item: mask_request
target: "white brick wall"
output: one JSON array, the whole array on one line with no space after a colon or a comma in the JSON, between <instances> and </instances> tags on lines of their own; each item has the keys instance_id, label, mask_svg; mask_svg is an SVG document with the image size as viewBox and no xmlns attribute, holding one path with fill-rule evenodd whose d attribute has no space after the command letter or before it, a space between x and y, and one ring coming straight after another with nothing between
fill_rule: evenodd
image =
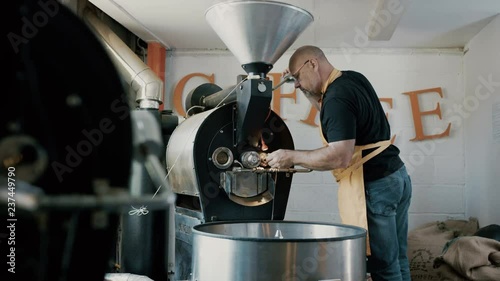
<instances>
[{"instance_id":1,"label":"white brick wall","mask_svg":"<svg viewBox=\"0 0 500 281\"><path fill-rule=\"evenodd\" d=\"M383 104L388 113L393 135L397 134L396 145L401 149L401 155L408 167L413 181L413 199L410 211L410 229L423 223L450 218L465 218L465 186L464 133L463 124L455 124L452 118L454 105L462 103L464 96L463 69L463 53L458 50L440 49L436 50L374 49L367 49L348 57L338 50L324 50L327 56L335 67L342 69L350 69L360 71L370 80L381 98L393 98L393 109ZM286 215L286 220L319 221L340 223L337 205L337 186L330 172L315 172L307 174L294 174L292 189ZM227 52L218 51L204 53L174 52L167 58L166 96L171 97L173 88L182 77L190 73L197 72L208 74L215 73L215 83L224 88L236 83L236 75L244 73L236 59ZM298 92L297 103L293 104L291 100L283 99L281 113L292 133L296 149L313 149L321 146L318 128L307 125L298 120L307 118L310 106L302 94ZM425 134L440 133L445 130L450 121L452 124L450 136L442 139L416 142L410 141L415 135L409 98L402 92L439 87L443 90L443 99L436 93L423 94L420 98L420 111L433 110L438 101L441 105L443 121L435 115L422 117ZM275 65L271 72L281 72L286 66L291 53L286 53ZM194 79L186 85L185 94L205 80ZM281 89L286 93L293 90L289 84ZM166 109L170 106L167 100Z\"/></svg>"},{"instance_id":2,"label":"white brick wall","mask_svg":"<svg viewBox=\"0 0 500 281\"><path fill-rule=\"evenodd\" d=\"M494 114L500 114L500 52L500 17L497 16L477 35L471 41L467 47L468 51L464 57L466 93L464 102L464 108L467 114L462 120L465 128L466 181L466 196L467 200L466 209L467 213L478 218L480 226L491 224L500 224L500 134L500 125L494 125Z\"/></svg>"}]
</instances>

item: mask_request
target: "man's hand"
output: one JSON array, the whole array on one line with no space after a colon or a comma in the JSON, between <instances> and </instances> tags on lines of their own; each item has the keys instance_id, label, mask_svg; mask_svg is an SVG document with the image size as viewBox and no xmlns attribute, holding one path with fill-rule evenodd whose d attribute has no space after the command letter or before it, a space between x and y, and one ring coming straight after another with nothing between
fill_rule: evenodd
<instances>
[{"instance_id":1,"label":"man's hand","mask_svg":"<svg viewBox=\"0 0 500 281\"><path fill-rule=\"evenodd\" d=\"M294 165L292 157L293 155L293 151L291 150L279 149L267 155L266 159L267 165L273 168L289 168Z\"/></svg>"},{"instance_id":2,"label":"man's hand","mask_svg":"<svg viewBox=\"0 0 500 281\"><path fill-rule=\"evenodd\" d=\"M289 68L286 68L282 73L282 77L286 77L290 72Z\"/></svg>"}]
</instances>

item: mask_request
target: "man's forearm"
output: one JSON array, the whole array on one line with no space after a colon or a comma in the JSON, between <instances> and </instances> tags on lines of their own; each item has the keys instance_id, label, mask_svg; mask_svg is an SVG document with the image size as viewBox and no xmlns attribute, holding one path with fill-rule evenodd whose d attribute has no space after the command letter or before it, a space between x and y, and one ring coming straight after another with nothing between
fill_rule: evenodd
<instances>
[{"instance_id":1,"label":"man's forearm","mask_svg":"<svg viewBox=\"0 0 500 281\"><path fill-rule=\"evenodd\" d=\"M292 160L294 164L299 165L303 167L315 170L331 170L339 168L346 168L349 163L336 149L335 147L327 146L318 149L312 150L298 150L292 151Z\"/></svg>"}]
</instances>

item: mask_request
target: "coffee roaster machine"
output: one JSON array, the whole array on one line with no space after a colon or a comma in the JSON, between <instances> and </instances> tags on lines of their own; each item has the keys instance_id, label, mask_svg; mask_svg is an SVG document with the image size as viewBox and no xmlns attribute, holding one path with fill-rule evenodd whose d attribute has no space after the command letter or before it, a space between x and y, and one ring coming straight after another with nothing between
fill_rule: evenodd
<instances>
[{"instance_id":1,"label":"coffee roaster machine","mask_svg":"<svg viewBox=\"0 0 500 281\"><path fill-rule=\"evenodd\" d=\"M236 76L236 84L224 89L214 84L203 84L190 91L186 98L185 105L189 116L173 132L167 145L166 154L168 181L177 198L175 208L175 280L186 280L191 278L192 268L192 227L202 223L226 221L284 220L293 174L297 172L309 172L301 168L277 169L269 168L265 162L266 154L278 149L294 149L293 139L283 119L270 108L273 89L272 82L266 76L274 64L313 20L313 16L303 9L287 4L267 1L234 1L216 4L206 11L206 20L238 60L247 75Z\"/></svg>"},{"instance_id":2,"label":"coffee roaster machine","mask_svg":"<svg viewBox=\"0 0 500 281\"><path fill-rule=\"evenodd\" d=\"M283 119L269 108L273 90L289 79L284 79L274 87L266 75L276 62L313 20L313 16L305 10L292 5L270 1L233 1L216 4L206 11L206 20L237 59L247 74L239 76L235 85L223 89L213 84L203 84L190 91L186 98L185 104L189 116L171 133L166 150L166 163L169 185L177 199L174 207L175 253L174 280L207 280L230 281L265 280L334 280L357 281L366 279L365 263L366 231L360 227L284 220L293 174L311 171L300 167L282 168L269 168L265 162L267 153L280 149L294 149L293 139Z\"/></svg>"}]
</instances>

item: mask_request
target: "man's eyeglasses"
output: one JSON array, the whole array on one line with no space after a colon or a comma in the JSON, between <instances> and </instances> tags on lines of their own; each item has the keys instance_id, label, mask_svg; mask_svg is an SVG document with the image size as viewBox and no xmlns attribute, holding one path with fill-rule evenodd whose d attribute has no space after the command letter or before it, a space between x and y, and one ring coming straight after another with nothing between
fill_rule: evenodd
<instances>
[{"instance_id":1,"label":"man's eyeglasses","mask_svg":"<svg viewBox=\"0 0 500 281\"><path fill-rule=\"evenodd\" d=\"M307 63L311 61L311 59L307 59L293 74L289 74L282 78L284 79L274 87L273 86L273 91L278 88L285 83L291 82L296 83L294 82L299 82L299 77L300 71Z\"/></svg>"},{"instance_id":2,"label":"man's eyeglasses","mask_svg":"<svg viewBox=\"0 0 500 281\"><path fill-rule=\"evenodd\" d=\"M307 63L311 61L311 59L309 59L305 61L294 73L287 76L286 76L284 80L287 82L299 82L300 80L300 76L299 78L300 72L300 71Z\"/></svg>"},{"instance_id":3,"label":"man's eyeglasses","mask_svg":"<svg viewBox=\"0 0 500 281\"><path fill-rule=\"evenodd\" d=\"M292 75L292 77L297 81L299 81L300 80L299 75L300 75L300 71L306 64L310 62L310 59L306 60Z\"/></svg>"}]
</instances>

